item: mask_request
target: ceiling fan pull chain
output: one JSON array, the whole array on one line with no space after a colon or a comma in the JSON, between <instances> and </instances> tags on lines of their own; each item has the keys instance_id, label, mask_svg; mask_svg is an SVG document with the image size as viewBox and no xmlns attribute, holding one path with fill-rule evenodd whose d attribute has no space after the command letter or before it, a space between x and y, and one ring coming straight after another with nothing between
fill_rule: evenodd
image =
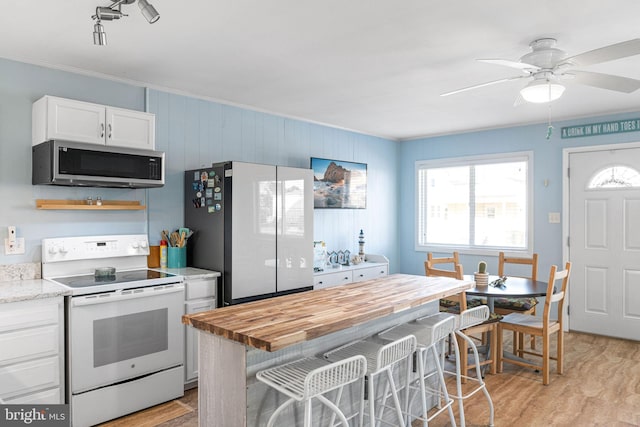
<instances>
[{"instance_id":1,"label":"ceiling fan pull chain","mask_svg":"<svg viewBox=\"0 0 640 427\"><path fill-rule=\"evenodd\" d=\"M548 108L548 126L546 136L546 140L550 140L551 134L552 136L553 127L551 123L551 103L549 103Z\"/></svg>"}]
</instances>

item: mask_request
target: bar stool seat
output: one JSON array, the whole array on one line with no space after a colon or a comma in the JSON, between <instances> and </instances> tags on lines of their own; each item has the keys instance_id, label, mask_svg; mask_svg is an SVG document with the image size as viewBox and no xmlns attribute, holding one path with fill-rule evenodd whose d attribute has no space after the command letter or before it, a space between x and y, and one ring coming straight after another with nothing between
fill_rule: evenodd
<instances>
[{"instance_id":1,"label":"bar stool seat","mask_svg":"<svg viewBox=\"0 0 640 427\"><path fill-rule=\"evenodd\" d=\"M396 420L393 425L400 427L406 426L396 383L393 377L393 367L403 360L407 361L406 379L410 373L411 364L409 359L415 351L417 346L415 336L409 335L387 344L383 344L370 340L361 340L347 344L325 353L324 357L328 360L334 362L356 355L363 355L367 361L367 370L365 377L367 386L365 398L368 402L369 426L376 426L376 420L382 420L387 399L392 397ZM384 391L381 396L383 400L379 404L376 400L376 379L383 374L387 377ZM360 411L360 425L363 425L364 411ZM364 399L360 406L364 408ZM376 406L379 410L376 417Z\"/></svg>"},{"instance_id":2,"label":"bar stool seat","mask_svg":"<svg viewBox=\"0 0 640 427\"><path fill-rule=\"evenodd\" d=\"M312 415L312 399L317 399L331 410L335 415L331 417L331 426L337 415L344 427L349 427L347 418L337 405L326 398L324 394L333 390L339 389L337 400L338 404L344 386L363 378L367 369L367 360L362 356L356 355L330 364L325 359L315 358L304 358L271 368L259 371L256 375L257 379L289 397L289 399L277 408L270 417L267 426L272 427L281 412L296 401L305 403L304 426L311 427Z\"/></svg>"}]
</instances>

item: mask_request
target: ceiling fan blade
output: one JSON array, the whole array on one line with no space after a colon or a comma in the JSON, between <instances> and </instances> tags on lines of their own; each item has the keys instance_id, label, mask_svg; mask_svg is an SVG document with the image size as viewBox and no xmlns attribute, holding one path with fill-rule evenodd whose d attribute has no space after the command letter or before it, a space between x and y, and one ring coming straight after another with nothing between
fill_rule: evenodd
<instances>
[{"instance_id":1,"label":"ceiling fan blade","mask_svg":"<svg viewBox=\"0 0 640 427\"><path fill-rule=\"evenodd\" d=\"M536 71L540 69L540 67L530 64L508 60L500 59L477 59L477 61L488 63L492 64L505 66L518 69L525 71Z\"/></svg>"},{"instance_id":2,"label":"ceiling fan blade","mask_svg":"<svg viewBox=\"0 0 640 427\"><path fill-rule=\"evenodd\" d=\"M573 76L572 81L585 85L626 93L630 93L640 88L640 80L620 76L584 71L572 70L565 73Z\"/></svg>"},{"instance_id":3,"label":"ceiling fan blade","mask_svg":"<svg viewBox=\"0 0 640 427\"><path fill-rule=\"evenodd\" d=\"M513 105L514 107L518 107L522 105L527 104L527 102L518 91L518 95L515 100Z\"/></svg>"},{"instance_id":4,"label":"ceiling fan blade","mask_svg":"<svg viewBox=\"0 0 640 427\"><path fill-rule=\"evenodd\" d=\"M529 76L516 76L514 77L510 77L488 82L467 87L448 92L442 94L439 96L447 96L455 94L462 92L479 88L496 84L509 81L516 80L524 78L529 78Z\"/></svg>"},{"instance_id":5,"label":"ceiling fan blade","mask_svg":"<svg viewBox=\"0 0 640 427\"><path fill-rule=\"evenodd\" d=\"M603 47L579 54L567 58L562 62L569 62L575 65L583 66L601 63L640 54L640 39L633 39L627 41Z\"/></svg>"}]
</instances>

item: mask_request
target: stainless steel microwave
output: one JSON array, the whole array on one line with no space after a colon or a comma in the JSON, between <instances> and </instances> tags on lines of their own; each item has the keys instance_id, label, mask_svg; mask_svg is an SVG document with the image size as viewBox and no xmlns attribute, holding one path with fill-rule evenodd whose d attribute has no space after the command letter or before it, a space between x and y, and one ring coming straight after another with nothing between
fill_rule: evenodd
<instances>
[{"instance_id":1,"label":"stainless steel microwave","mask_svg":"<svg viewBox=\"0 0 640 427\"><path fill-rule=\"evenodd\" d=\"M143 188L160 187L164 185L165 173L165 153L157 151L55 140L50 140L32 147L32 184L39 185L85 186L131 188Z\"/></svg>"}]
</instances>

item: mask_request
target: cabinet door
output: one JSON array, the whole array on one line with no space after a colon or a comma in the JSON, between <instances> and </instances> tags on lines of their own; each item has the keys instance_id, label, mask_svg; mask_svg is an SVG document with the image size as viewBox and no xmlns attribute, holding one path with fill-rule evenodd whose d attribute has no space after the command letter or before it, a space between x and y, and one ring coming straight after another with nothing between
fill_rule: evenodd
<instances>
[{"instance_id":1,"label":"cabinet door","mask_svg":"<svg viewBox=\"0 0 640 427\"><path fill-rule=\"evenodd\" d=\"M137 111L122 109L111 107L106 107L106 143L107 145L146 149L154 149L155 145L155 117L153 114Z\"/></svg>"},{"instance_id":2,"label":"cabinet door","mask_svg":"<svg viewBox=\"0 0 640 427\"><path fill-rule=\"evenodd\" d=\"M385 276L388 274L388 265L381 265L381 266L358 269L353 271L353 281L356 282L372 279Z\"/></svg>"},{"instance_id":3,"label":"cabinet door","mask_svg":"<svg viewBox=\"0 0 640 427\"><path fill-rule=\"evenodd\" d=\"M43 140L58 139L81 142L100 144L104 144L105 130L105 108L100 105L78 101L52 97L45 98L47 112L46 117L46 134Z\"/></svg>"},{"instance_id":4,"label":"cabinet door","mask_svg":"<svg viewBox=\"0 0 640 427\"><path fill-rule=\"evenodd\" d=\"M314 277L314 289L320 289L335 286L347 284L352 282L352 271L344 271L342 272L332 273L328 274L316 275Z\"/></svg>"},{"instance_id":5,"label":"cabinet door","mask_svg":"<svg viewBox=\"0 0 640 427\"><path fill-rule=\"evenodd\" d=\"M185 346L186 351L185 356L185 383L195 380L198 376L198 331L194 328L189 326L186 327ZM185 303L185 314L191 314L211 310L215 308L215 299L207 299L209 300L204 300Z\"/></svg>"}]
</instances>

